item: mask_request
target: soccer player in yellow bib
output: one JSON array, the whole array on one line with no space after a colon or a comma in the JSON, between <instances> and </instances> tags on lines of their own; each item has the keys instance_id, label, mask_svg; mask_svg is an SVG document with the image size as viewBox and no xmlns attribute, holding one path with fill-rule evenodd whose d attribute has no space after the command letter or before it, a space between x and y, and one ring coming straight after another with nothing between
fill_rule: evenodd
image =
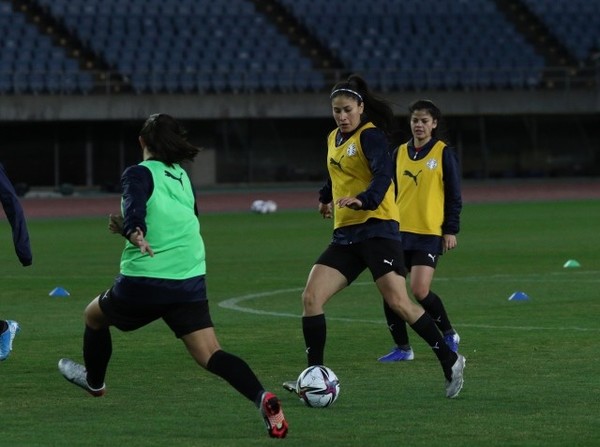
<instances>
[{"instance_id":1,"label":"soccer player in yellow bib","mask_svg":"<svg viewBox=\"0 0 600 447\"><path fill-rule=\"evenodd\" d=\"M393 111L386 102L372 95L364 79L355 74L334 86L330 94L332 113L337 126L328 136L326 161L330 177L320 192L319 212L323 218L333 218L333 239L311 269L302 296L303 309L302 326L306 349L308 366L324 364L324 354L326 339L326 323L324 307L331 297L352 283L368 267L379 291L390 308L404 320L428 343L441 364L446 380L446 397L455 398L463 386L464 357L450 350L445 343L432 318L419 306L411 301L406 288L403 250L399 228L399 213L395 201L392 160L388 148L388 134L392 129L394 121ZM283 383L284 389L297 392L294 381Z\"/></svg>"},{"instance_id":2,"label":"soccer player in yellow bib","mask_svg":"<svg viewBox=\"0 0 600 447\"><path fill-rule=\"evenodd\" d=\"M455 152L436 136L441 117L441 110L430 100L417 100L409 106L409 117L412 139L396 148L392 156L396 166L397 202L400 215L400 225L406 267L410 274L410 283L412 294L436 323L448 347L454 352L458 351L460 337L451 324L441 298L430 290L439 256L457 246L457 234L460 228L460 214L462 207L459 166ZM414 354L410 344L405 323L384 300L384 310L389 330L396 345L389 353L379 358L380 362L389 362L413 360Z\"/></svg>"}]
</instances>

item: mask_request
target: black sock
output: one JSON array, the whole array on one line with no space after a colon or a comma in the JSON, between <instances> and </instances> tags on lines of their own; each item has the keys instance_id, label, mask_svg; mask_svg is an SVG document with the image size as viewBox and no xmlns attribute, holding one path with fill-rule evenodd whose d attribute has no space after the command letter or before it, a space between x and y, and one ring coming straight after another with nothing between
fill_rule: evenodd
<instances>
[{"instance_id":1,"label":"black sock","mask_svg":"<svg viewBox=\"0 0 600 447\"><path fill-rule=\"evenodd\" d=\"M420 302L421 305L425 310L432 318L441 332L446 333L449 331L453 330L446 311L444 306L440 298L434 293L430 291L428 295L422 300Z\"/></svg>"},{"instance_id":2,"label":"black sock","mask_svg":"<svg viewBox=\"0 0 600 447\"><path fill-rule=\"evenodd\" d=\"M388 328L393 339L397 346L403 349L408 349L410 345L405 321L398 314L394 312L388 304L384 301L384 312Z\"/></svg>"},{"instance_id":3,"label":"black sock","mask_svg":"<svg viewBox=\"0 0 600 447\"><path fill-rule=\"evenodd\" d=\"M110 331L108 327L98 330L94 330L86 325L83 340L83 355L84 361L87 371L87 379L89 386L95 389L99 389L103 386L107 367L112 354L112 341Z\"/></svg>"},{"instance_id":4,"label":"black sock","mask_svg":"<svg viewBox=\"0 0 600 447\"><path fill-rule=\"evenodd\" d=\"M451 380L451 368L458 358L456 353L450 350L432 319L426 311L418 320L414 322L411 326L416 333L428 343L439 360L447 380Z\"/></svg>"},{"instance_id":5,"label":"black sock","mask_svg":"<svg viewBox=\"0 0 600 447\"><path fill-rule=\"evenodd\" d=\"M6 321L2 320L1 322L0 320L0 334L7 330L8 328L8 323Z\"/></svg>"},{"instance_id":6,"label":"black sock","mask_svg":"<svg viewBox=\"0 0 600 447\"><path fill-rule=\"evenodd\" d=\"M326 322L324 313L316 316L304 317L302 319L302 326L305 342L308 366L317 365L322 365L324 362L324 350L326 339Z\"/></svg>"},{"instance_id":7,"label":"black sock","mask_svg":"<svg viewBox=\"0 0 600 447\"><path fill-rule=\"evenodd\" d=\"M260 408L260 398L265 390L256 375L245 361L234 355L219 349L210 358L207 364L206 369L212 373L224 379L235 389L249 400L253 402Z\"/></svg>"}]
</instances>

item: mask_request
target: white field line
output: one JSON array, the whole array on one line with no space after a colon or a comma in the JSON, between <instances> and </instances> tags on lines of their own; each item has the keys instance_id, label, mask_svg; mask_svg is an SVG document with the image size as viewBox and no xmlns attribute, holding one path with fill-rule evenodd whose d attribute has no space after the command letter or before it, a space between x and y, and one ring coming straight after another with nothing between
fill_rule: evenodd
<instances>
[{"instance_id":1,"label":"white field line","mask_svg":"<svg viewBox=\"0 0 600 447\"><path fill-rule=\"evenodd\" d=\"M248 294L223 300L218 303L220 307L231 310L251 314L272 316L286 318L301 318L301 313L277 312L252 308L244 304L250 301L272 296L291 293L300 294L303 289L298 287ZM500 325L457 323L455 327L475 328L495 330L549 331L588 331L599 332L600 328L591 328L568 326L555 326L551 327L535 326L516 326ZM485 277L437 278L434 281L448 281L452 280L459 281L503 281L514 279L514 275L492 275ZM327 316L328 320L347 322L356 322L382 325L386 324L384 318L375 320L369 319L334 317ZM537 275L533 274L518 277L520 281L526 280L530 282L533 280L537 282L548 282L548 275ZM586 274L592 274L596 278L582 279L580 276L576 281L595 282L600 282L600 278L598 278L598 272L579 272ZM359 286L372 285L372 282L355 282L352 286ZM552 278L552 280L560 281L564 282L566 278Z\"/></svg>"}]
</instances>

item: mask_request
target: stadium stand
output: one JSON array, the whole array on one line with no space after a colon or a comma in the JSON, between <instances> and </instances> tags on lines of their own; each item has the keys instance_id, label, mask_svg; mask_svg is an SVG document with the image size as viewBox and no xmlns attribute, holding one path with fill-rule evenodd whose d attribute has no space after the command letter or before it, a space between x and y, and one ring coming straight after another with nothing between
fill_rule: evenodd
<instances>
[{"instance_id":1,"label":"stadium stand","mask_svg":"<svg viewBox=\"0 0 600 447\"><path fill-rule=\"evenodd\" d=\"M65 48L55 45L51 36L42 33L35 27L26 21L25 15L14 11L9 3L3 2L0 6L0 33L3 37L0 41L0 93L86 93L92 90L94 83L93 76L79 68L78 61L67 54Z\"/></svg>"},{"instance_id":2,"label":"stadium stand","mask_svg":"<svg viewBox=\"0 0 600 447\"><path fill-rule=\"evenodd\" d=\"M33 186L69 184L87 188L99 186L115 192L122 167L137 161L135 136L142 119L157 111L172 113L189 124L197 143L206 148L200 165L210 173L202 181L227 184L263 182L314 181L322 178L322 138L331 128L331 113L326 94L335 81L351 72L359 72L392 103L400 121L405 124L405 105L417 98L433 98L446 113L450 141L457 146L464 178L478 179L599 174L598 88L600 84L598 1L566 0L277 0L180 0L175 3L155 0L0 0L0 129L5 139L2 162L17 181ZM545 17L560 10L565 20L558 24ZM576 37L559 30L565 21L579 24L568 28Z\"/></svg>"},{"instance_id":3,"label":"stadium stand","mask_svg":"<svg viewBox=\"0 0 600 447\"><path fill-rule=\"evenodd\" d=\"M357 0L334 0L316 5L309 0L281 0L289 10L339 56L346 66L364 73L380 90L413 89L418 90L433 89L514 88L537 87L544 61L497 9L494 0L482 0L442 2L434 0L374 0L368 3ZM363 16L365 20L357 20L355 16Z\"/></svg>"},{"instance_id":4,"label":"stadium stand","mask_svg":"<svg viewBox=\"0 0 600 447\"><path fill-rule=\"evenodd\" d=\"M169 93L196 91L202 92L247 91L257 90L304 91L323 87L322 75L311 68L311 62L270 22L256 10L253 3L245 0L231 0L225 3L206 0L183 0L174 5L152 0L143 3L133 0L40 0L39 2L64 23L68 29L129 82L136 93L156 93L162 91Z\"/></svg>"},{"instance_id":5,"label":"stadium stand","mask_svg":"<svg viewBox=\"0 0 600 447\"><path fill-rule=\"evenodd\" d=\"M543 44L545 35L535 41L507 15L505 5L525 7L548 28L541 31L559 39L573 58L585 65L600 45L600 3L580 0L373 0L366 2L359 0L230 0L223 2L208 0L181 0L175 3L152 0L0 0L0 30L5 37L0 44L0 94L45 93L77 94L103 91L131 91L137 94L169 93L310 92L324 90L340 72L358 72L364 75L375 89L386 91L536 89L545 87L544 75L555 62ZM50 26L41 26L40 13ZM73 44L80 50L73 53Z\"/></svg>"},{"instance_id":6,"label":"stadium stand","mask_svg":"<svg viewBox=\"0 0 600 447\"><path fill-rule=\"evenodd\" d=\"M550 33L564 44L579 62L584 62L592 55L600 53L600 2L585 0L523 0L527 7L545 23Z\"/></svg>"}]
</instances>

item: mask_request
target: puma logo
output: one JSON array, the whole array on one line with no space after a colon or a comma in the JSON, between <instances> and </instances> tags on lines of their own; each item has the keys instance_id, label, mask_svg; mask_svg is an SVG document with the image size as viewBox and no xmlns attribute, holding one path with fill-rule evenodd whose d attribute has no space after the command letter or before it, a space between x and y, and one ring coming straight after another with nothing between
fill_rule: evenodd
<instances>
[{"instance_id":1,"label":"puma logo","mask_svg":"<svg viewBox=\"0 0 600 447\"><path fill-rule=\"evenodd\" d=\"M431 262L435 262L435 255L433 254L428 254L427 256L433 261Z\"/></svg>"},{"instance_id":2,"label":"puma logo","mask_svg":"<svg viewBox=\"0 0 600 447\"><path fill-rule=\"evenodd\" d=\"M344 156L343 154L338 162L332 156L330 159L330 164L336 166L343 172L344 172L342 165L341 167L341 162Z\"/></svg>"},{"instance_id":3,"label":"puma logo","mask_svg":"<svg viewBox=\"0 0 600 447\"><path fill-rule=\"evenodd\" d=\"M173 174L168 171L165 170L164 172L166 177L168 177L180 182L182 188L183 190L183 183L182 181L183 173L180 174L179 178L175 177Z\"/></svg>"},{"instance_id":4,"label":"puma logo","mask_svg":"<svg viewBox=\"0 0 600 447\"><path fill-rule=\"evenodd\" d=\"M416 175L412 174L409 170L405 170L403 174L404 175L409 177L413 179L416 185L418 186L418 178L417 180L418 175L423 171L421 169Z\"/></svg>"}]
</instances>

